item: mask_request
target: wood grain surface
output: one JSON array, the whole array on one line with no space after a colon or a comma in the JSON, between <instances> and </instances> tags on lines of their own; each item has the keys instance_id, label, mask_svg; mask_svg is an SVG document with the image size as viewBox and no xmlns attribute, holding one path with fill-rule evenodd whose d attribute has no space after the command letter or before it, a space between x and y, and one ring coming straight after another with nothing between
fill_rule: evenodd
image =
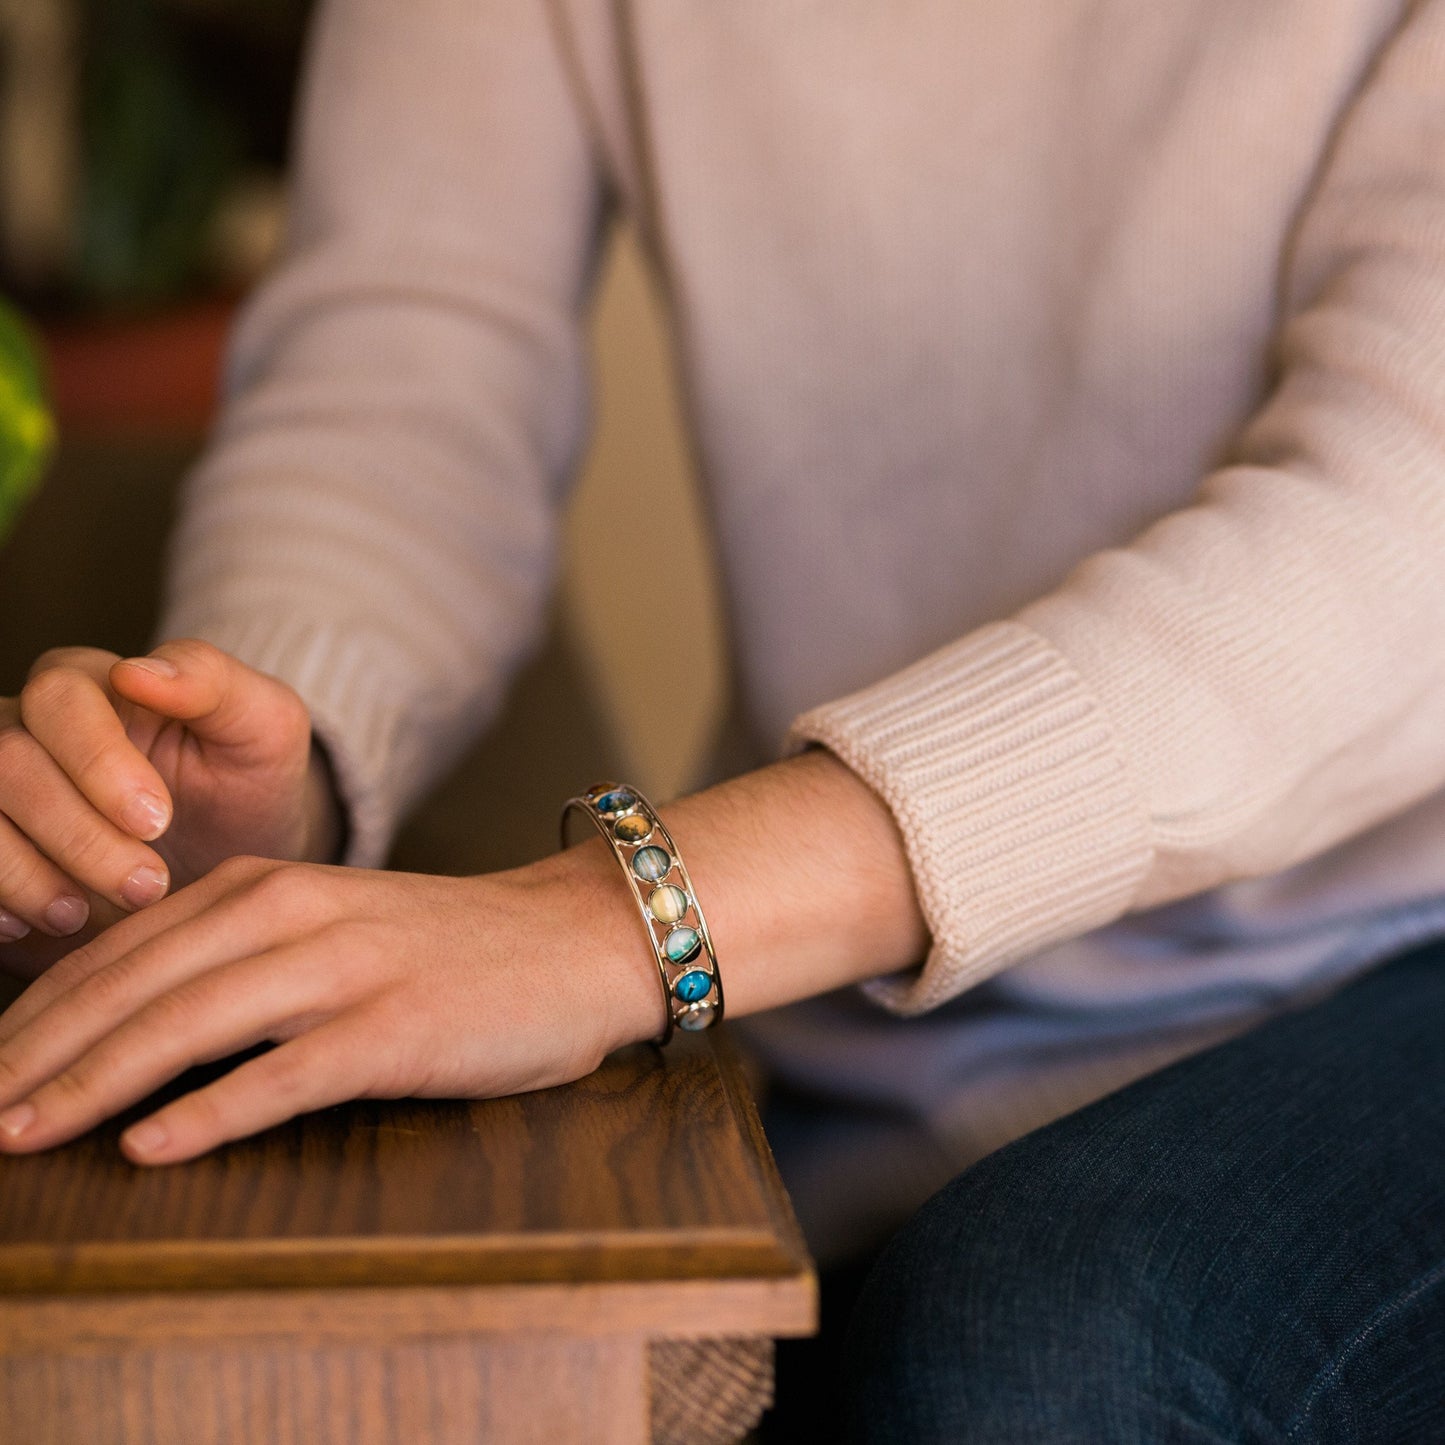
<instances>
[{"instance_id":1,"label":"wood grain surface","mask_svg":"<svg viewBox=\"0 0 1445 1445\"><path fill-rule=\"evenodd\" d=\"M771 1338L815 1329L817 1282L725 1029L617 1052L593 1076L567 1086L499 1100L364 1102L320 1112L183 1165L139 1170L120 1156L116 1136L148 1103L65 1147L35 1157L0 1157L0 1445L449 1445L453 1442L667 1445L736 1440L771 1396Z\"/></svg>"},{"instance_id":2,"label":"wood grain surface","mask_svg":"<svg viewBox=\"0 0 1445 1445\"><path fill-rule=\"evenodd\" d=\"M731 1046L718 1033L681 1039L664 1051L645 1044L613 1054L594 1075L570 1085L496 1100L359 1102L314 1114L183 1165L141 1170L122 1159L115 1142L131 1113L58 1150L35 1156L0 1158L0 1293L182 1290L789 1276L808 1271L808 1260Z\"/></svg>"},{"instance_id":3,"label":"wood grain surface","mask_svg":"<svg viewBox=\"0 0 1445 1445\"><path fill-rule=\"evenodd\" d=\"M36 1355L0 1359L0 1445L480 1445L642 1445L649 1438L646 1354L636 1339L574 1341L518 1336L502 1339L437 1338L423 1342L317 1350L289 1339L275 1338L249 1349L132 1350L110 1357Z\"/></svg>"}]
</instances>

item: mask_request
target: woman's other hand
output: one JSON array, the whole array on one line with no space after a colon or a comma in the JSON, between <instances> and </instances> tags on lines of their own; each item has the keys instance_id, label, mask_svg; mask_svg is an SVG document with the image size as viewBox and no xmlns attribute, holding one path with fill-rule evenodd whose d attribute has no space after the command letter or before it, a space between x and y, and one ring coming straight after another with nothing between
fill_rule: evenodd
<instances>
[{"instance_id":1,"label":"woman's other hand","mask_svg":"<svg viewBox=\"0 0 1445 1445\"><path fill-rule=\"evenodd\" d=\"M18 698L0 698L0 967L27 975L55 949L26 934L79 941L95 931L96 900L123 914L145 907L239 852L286 859L329 856L336 830L335 806L324 766L313 754L308 710L293 690L202 641L167 642L145 658L127 659L93 648L58 649L39 658Z\"/></svg>"},{"instance_id":2,"label":"woman's other hand","mask_svg":"<svg viewBox=\"0 0 1445 1445\"><path fill-rule=\"evenodd\" d=\"M590 1073L613 1047L660 1030L663 1017L654 970L611 857L584 844L546 863L502 874L460 879L234 858L188 888L113 927L44 974L0 1019L0 1149L24 1153L62 1143L142 1098L189 1067L270 1041L279 1045L166 1106L125 1132L122 1148L137 1163L181 1161L296 1115L354 1097L493 1096L560 1084Z\"/></svg>"}]
</instances>

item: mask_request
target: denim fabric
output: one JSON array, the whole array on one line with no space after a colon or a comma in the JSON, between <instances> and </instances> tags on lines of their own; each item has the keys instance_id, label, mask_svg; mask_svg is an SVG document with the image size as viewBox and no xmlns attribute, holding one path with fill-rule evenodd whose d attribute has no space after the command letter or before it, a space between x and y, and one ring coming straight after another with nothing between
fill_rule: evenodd
<instances>
[{"instance_id":1,"label":"denim fabric","mask_svg":"<svg viewBox=\"0 0 1445 1445\"><path fill-rule=\"evenodd\" d=\"M890 1241L862 1285L846 1334L839 1380L851 1442L1087 1442L1092 1445L1168 1442L1445 1442L1445 944L1431 943L1383 965L1332 996L1146 1078L989 1156L937 1192Z\"/></svg>"}]
</instances>

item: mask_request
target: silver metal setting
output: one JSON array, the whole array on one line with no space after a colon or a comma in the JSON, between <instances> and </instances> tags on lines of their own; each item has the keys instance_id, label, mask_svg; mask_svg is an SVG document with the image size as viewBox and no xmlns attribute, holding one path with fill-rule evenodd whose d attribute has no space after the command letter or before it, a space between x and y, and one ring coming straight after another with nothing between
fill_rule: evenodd
<instances>
[{"instance_id":1,"label":"silver metal setting","mask_svg":"<svg viewBox=\"0 0 1445 1445\"><path fill-rule=\"evenodd\" d=\"M568 825L573 809L583 812L605 839L624 871L658 967L665 1006L665 1028L655 1042L663 1046L671 1039L676 1023L691 1033L720 1023L724 1010L722 984L710 932L684 864L670 834L652 806L634 786L617 783L597 783L564 803L559 823L562 848L568 847ZM686 903L679 918L666 924L651 913L647 898L666 883L680 888ZM663 940L672 930L683 925L696 929L702 947L681 963L674 964L663 949ZM672 864L658 879L641 879L633 870L632 857L645 847L663 847ZM691 971L709 974L712 988L703 998L689 1003L677 997L673 990L678 979ZM634 843L617 838L612 828L620 818L637 814L651 825L648 834ZM636 801L632 807L603 813L597 806L598 799L613 791L627 791Z\"/></svg>"}]
</instances>

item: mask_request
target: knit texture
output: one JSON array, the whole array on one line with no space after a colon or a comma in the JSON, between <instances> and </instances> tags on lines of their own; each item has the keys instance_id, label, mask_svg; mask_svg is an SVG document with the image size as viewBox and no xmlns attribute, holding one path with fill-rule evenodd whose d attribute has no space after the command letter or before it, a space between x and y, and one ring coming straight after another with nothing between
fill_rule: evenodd
<instances>
[{"instance_id":1,"label":"knit texture","mask_svg":"<svg viewBox=\"0 0 1445 1445\"><path fill-rule=\"evenodd\" d=\"M899 822L933 946L920 975L871 979L863 991L895 1012L913 1014L935 1006L978 979L1045 945L1116 917L1127 907L1148 865L1151 841L1137 793L1099 706L1062 658L1041 639L1016 623L983 628L875 686L797 718L788 740L823 742L878 792Z\"/></svg>"},{"instance_id":2,"label":"knit texture","mask_svg":"<svg viewBox=\"0 0 1445 1445\"><path fill-rule=\"evenodd\" d=\"M353 816L351 862L377 863L406 808L490 718L538 632L554 573L556 520L587 424L582 327L601 237L619 209L638 224L670 316L727 595L739 721L758 763L813 741L834 750L896 815L934 942L921 968L863 985L873 1021L818 1003L757 1023L771 1062L816 1089L893 1098L968 1136L971 1098L991 1123L1048 1060L1048 1107L1061 1109L1175 1051L1363 966L1445 887L1445 90L1443 0L1288 0L1262 5L903 0L887 5L661 0L325 0L306 73L285 256L248 306L233 344L224 417L185 494L162 633L204 635L292 683L311 704ZM889 1015L933 1013L904 1039ZM1061 1062L1089 1053L1072 1095Z\"/></svg>"}]
</instances>

